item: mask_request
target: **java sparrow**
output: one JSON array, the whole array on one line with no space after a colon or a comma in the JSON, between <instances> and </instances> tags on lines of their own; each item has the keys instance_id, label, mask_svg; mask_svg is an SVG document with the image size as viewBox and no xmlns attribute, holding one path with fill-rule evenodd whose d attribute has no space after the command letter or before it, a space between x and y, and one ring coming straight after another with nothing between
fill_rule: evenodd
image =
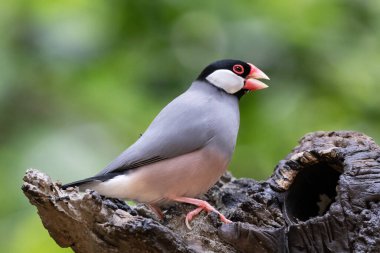
<instances>
[{"instance_id":1,"label":"java sparrow","mask_svg":"<svg viewBox=\"0 0 380 253\"><path fill-rule=\"evenodd\" d=\"M79 186L79 190L90 189L95 190L103 196L133 200L151 205L155 211L161 214L159 207L174 201L192 204L198 207L186 215L186 225L190 228L189 223L194 217L203 210L216 212L224 223L231 222L207 202L194 198L204 193L215 184L225 171L231 159L235 147L239 126L240 117L238 104L239 98L247 92L269 87L257 79L269 79L264 73L252 64L237 60L219 60L206 67L186 91L163 108L140 138L95 176L64 185L63 189L70 187Z\"/></svg>"}]
</instances>

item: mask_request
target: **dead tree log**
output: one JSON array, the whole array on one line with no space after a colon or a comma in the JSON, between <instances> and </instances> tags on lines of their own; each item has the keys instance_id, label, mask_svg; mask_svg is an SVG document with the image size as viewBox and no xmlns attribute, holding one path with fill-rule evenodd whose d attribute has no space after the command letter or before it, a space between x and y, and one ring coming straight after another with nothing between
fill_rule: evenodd
<instances>
[{"instance_id":1,"label":"dead tree log","mask_svg":"<svg viewBox=\"0 0 380 253\"><path fill-rule=\"evenodd\" d=\"M222 225L215 214L203 214L192 221L193 229L188 231L184 223L184 214L194 208L184 204L176 204L167 210L163 221L159 221L143 204L132 207L119 200L105 198L94 192L78 193L76 189L62 190L59 183L52 182L49 177L35 170L28 170L24 178L23 191L33 205L37 207L41 220L53 239L62 247L71 247L76 252L380 252L380 147L370 138L360 133L343 131L339 132L317 132L306 135L288 156L277 165L272 176L264 182L258 182L252 179L236 179L227 173L204 197L235 223Z\"/></svg>"}]
</instances>

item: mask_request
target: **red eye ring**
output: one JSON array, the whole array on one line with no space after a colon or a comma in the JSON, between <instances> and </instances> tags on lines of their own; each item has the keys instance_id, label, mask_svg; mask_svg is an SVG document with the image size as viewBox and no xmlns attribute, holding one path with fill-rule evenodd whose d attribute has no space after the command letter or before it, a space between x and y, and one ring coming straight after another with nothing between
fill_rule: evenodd
<instances>
[{"instance_id":1,"label":"red eye ring","mask_svg":"<svg viewBox=\"0 0 380 253\"><path fill-rule=\"evenodd\" d=\"M236 74L240 75L244 73L244 69L242 65L238 64L237 64L233 66L233 70Z\"/></svg>"}]
</instances>

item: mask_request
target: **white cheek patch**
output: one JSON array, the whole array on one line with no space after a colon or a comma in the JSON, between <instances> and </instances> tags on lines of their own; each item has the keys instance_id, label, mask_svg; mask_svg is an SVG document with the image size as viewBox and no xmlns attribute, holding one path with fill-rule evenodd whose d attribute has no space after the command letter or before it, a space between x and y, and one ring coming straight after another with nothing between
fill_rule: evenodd
<instances>
[{"instance_id":1,"label":"white cheek patch","mask_svg":"<svg viewBox=\"0 0 380 253\"><path fill-rule=\"evenodd\" d=\"M226 69L221 69L215 71L206 77L206 81L207 80L215 86L220 88L231 94L235 93L243 88L244 84L244 79L241 77L235 74L231 71Z\"/></svg>"}]
</instances>

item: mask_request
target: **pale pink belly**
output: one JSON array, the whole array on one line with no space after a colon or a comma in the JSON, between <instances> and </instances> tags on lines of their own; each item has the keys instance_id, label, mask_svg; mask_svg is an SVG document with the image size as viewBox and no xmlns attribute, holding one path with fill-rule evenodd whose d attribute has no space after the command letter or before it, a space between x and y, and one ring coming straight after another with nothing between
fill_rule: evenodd
<instances>
[{"instance_id":1,"label":"pale pink belly","mask_svg":"<svg viewBox=\"0 0 380 253\"><path fill-rule=\"evenodd\" d=\"M97 184L94 184L88 187L93 189L106 196L134 200L147 203L154 203L165 202L166 198L186 196L187 197L195 197L205 192L212 186L213 186L225 171L229 161L229 157L209 148L206 148L174 158L161 161L150 165L144 166L126 175L120 175L108 181Z\"/></svg>"}]
</instances>

